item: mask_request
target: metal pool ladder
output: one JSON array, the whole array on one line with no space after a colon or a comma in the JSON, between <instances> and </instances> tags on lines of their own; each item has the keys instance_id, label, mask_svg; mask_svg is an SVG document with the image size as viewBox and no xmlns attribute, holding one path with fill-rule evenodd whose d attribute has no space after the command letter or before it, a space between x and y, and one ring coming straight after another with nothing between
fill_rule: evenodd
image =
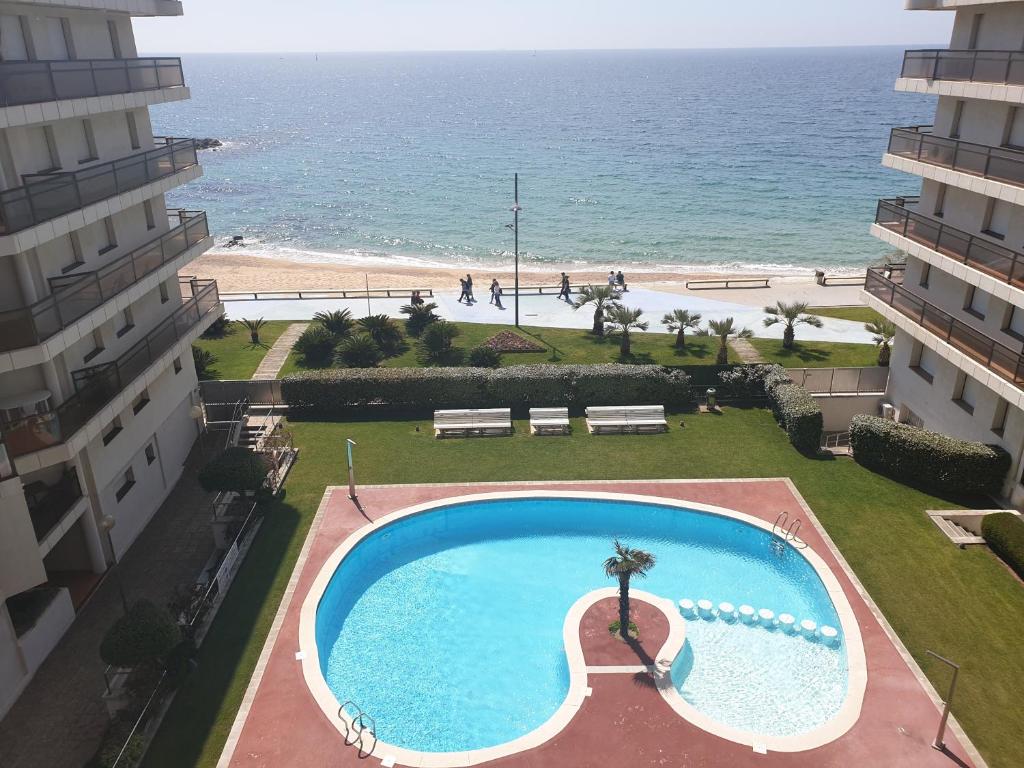
<instances>
[{"instance_id":1,"label":"metal pool ladder","mask_svg":"<svg viewBox=\"0 0 1024 768\"><path fill-rule=\"evenodd\" d=\"M790 523L787 511L781 511L778 515L772 528L773 533L782 537L784 541L789 543L796 548L803 549L808 545L797 535L802 525L802 519L796 518Z\"/></svg>"},{"instance_id":2,"label":"metal pool ladder","mask_svg":"<svg viewBox=\"0 0 1024 768\"><path fill-rule=\"evenodd\" d=\"M371 754L377 745L376 724L374 719L352 700L347 700L339 706L338 716L342 721L344 728L344 739L346 746L357 746L358 756L363 759ZM357 713L354 717L346 718L345 708L351 705ZM367 734L372 738L372 743L368 750L365 746L364 738Z\"/></svg>"}]
</instances>

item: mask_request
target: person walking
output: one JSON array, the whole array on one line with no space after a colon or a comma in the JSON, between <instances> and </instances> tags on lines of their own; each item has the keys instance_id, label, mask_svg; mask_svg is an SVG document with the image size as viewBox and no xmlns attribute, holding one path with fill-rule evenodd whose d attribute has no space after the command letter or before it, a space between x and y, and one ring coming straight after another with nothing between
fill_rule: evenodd
<instances>
[{"instance_id":1,"label":"person walking","mask_svg":"<svg viewBox=\"0 0 1024 768\"><path fill-rule=\"evenodd\" d=\"M467 303L475 303L475 299L473 295L473 280L471 274L467 273L466 278L466 287Z\"/></svg>"},{"instance_id":2,"label":"person walking","mask_svg":"<svg viewBox=\"0 0 1024 768\"><path fill-rule=\"evenodd\" d=\"M563 299L567 302L571 302L570 295L570 282L569 278L565 272L561 272L561 281L560 292L558 296L559 299Z\"/></svg>"},{"instance_id":3,"label":"person walking","mask_svg":"<svg viewBox=\"0 0 1024 768\"><path fill-rule=\"evenodd\" d=\"M491 303L497 306L497 308L504 310L504 308L501 302L502 289L497 279L493 279L491 286L491 294L492 298Z\"/></svg>"},{"instance_id":4,"label":"person walking","mask_svg":"<svg viewBox=\"0 0 1024 768\"><path fill-rule=\"evenodd\" d=\"M466 303L470 304L467 284L465 279L460 278L461 292L457 302L461 303L465 297Z\"/></svg>"}]
</instances>

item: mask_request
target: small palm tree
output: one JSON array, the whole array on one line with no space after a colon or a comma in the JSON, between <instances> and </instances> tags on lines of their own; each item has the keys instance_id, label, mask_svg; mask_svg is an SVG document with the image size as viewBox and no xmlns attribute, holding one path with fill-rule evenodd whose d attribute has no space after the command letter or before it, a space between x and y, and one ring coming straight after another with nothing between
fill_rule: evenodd
<instances>
[{"instance_id":1,"label":"small palm tree","mask_svg":"<svg viewBox=\"0 0 1024 768\"><path fill-rule=\"evenodd\" d=\"M314 314L313 319L319 323L334 337L336 341L348 337L351 333L355 323L348 308L329 312L318 312Z\"/></svg>"},{"instance_id":2,"label":"small palm tree","mask_svg":"<svg viewBox=\"0 0 1024 768\"><path fill-rule=\"evenodd\" d=\"M687 329L698 329L702 318L701 313L691 313L687 310L683 309L676 309L669 313L665 314L663 318L663 323L667 326L670 331L677 333L675 343L675 347L679 349L685 349L685 333Z\"/></svg>"},{"instance_id":3,"label":"small palm tree","mask_svg":"<svg viewBox=\"0 0 1024 768\"><path fill-rule=\"evenodd\" d=\"M625 307L619 304L614 304L606 310L607 333L618 335L620 339L620 354L623 358L631 354L631 332L635 330L647 331L649 323L640 319L642 314L642 309Z\"/></svg>"},{"instance_id":4,"label":"small palm tree","mask_svg":"<svg viewBox=\"0 0 1024 768\"><path fill-rule=\"evenodd\" d=\"M765 328L781 323L785 324L783 340L783 348L792 349L795 338L795 326L805 324L817 328L822 326L822 320L815 315L807 314L808 304L804 302L787 303L780 301L773 306L766 306L764 310L769 316L764 319Z\"/></svg>"},{"instance_id":5,"label":"small palm tree","mask_svg":"<svg viewBox=\"0 0 1024 768\"><path fill-rule=\"evenodd\" d=\"M616 539L614 545L616 554L605 561L603 566L605 574L609 577L617 578L619 583L619 631L622 638L628 640L630 607L629 598L630 581L632 577L645 577L650 570L654 567L656 560L654 555L645 551L624 546Z\"/></svg>"},{"instance_id":6,"label":"small palm tree","mask_svg":"<svg viewBox=\"0 0 1024 768\"><path fill-rule=\"evenodd\" d=\"M883 318L875 322L865 324L865 330L873 334L873 340L875 344L879 346L878 359L878 365L884 367L889 366L891 355L891 345L896 333L896 327L892 322Z\"/></svg>"},{"instance_id":7,"label":"small palm tree","mask_svg":"<svg viewBox=\"0 0 1024 768\"><path fill-rule=\"evenodd\" d=\"M259 331L267 322L262 318L252 320L243 318L240 322L244 325L249 332L252 345L260 345Z\"/></svg>"},{"instance_id":8,"label":"small palm tree","mask_svg":"<svg viewBox=\"0 0 1024 768\"><path fill-rule=\"evenodd\" d=\"M728 365L728 341L733 338L752 338L753 332L746 328L739 329L735 326L733 317L729 317L721 320L710 320L707 328L700 329L695 335L702 336L711 336L719 338L720 344L716 360L716 365Z\"/></svg>"},{"instance_id":9,"label":"small palm tree","mask_svg":"<svg viewBox=\"0 0 1024 768\"><path fill-rule=\"evenodd\" d=\"M357 321L357 325L370 336L385 354L394 354L402 344L403 338L402 330L397 322L384 313L365 317Z\"/></svg>"},{"instance_id":10,"label":"small palm tree","mask_svg":"<svg viewBox=\"0 0 1024 768\"><path fill-rule=\"evenodd\" d=\"M418 337L428 325L440 319L434 312L439 306L435 303L426 303L417 305L413 304L404 305L400 308L400 312L408 316L405 322L406 332L411 336Z\"/></svg>"},{"instance_id":11,"label":"small palm tree","mask_svg":"<svg viewBox=\"0 0 1024 768\"><path fill-rule=\"evenodd\" d=\"M590 285L583 287L579 295L572 305L577 310L588 305L594 305L593 326L592 330L593 334L600 337L604 336L604 316L606 311L617 304L615 291L611 286L603 285L596 286Z\"/></svg>"}]
</instances>

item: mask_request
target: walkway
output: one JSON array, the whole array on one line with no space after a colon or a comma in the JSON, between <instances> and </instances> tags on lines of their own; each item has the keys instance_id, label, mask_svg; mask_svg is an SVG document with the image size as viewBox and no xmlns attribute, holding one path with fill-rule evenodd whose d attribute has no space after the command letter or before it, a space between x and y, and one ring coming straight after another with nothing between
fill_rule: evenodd
<instances>
[{"instance_id":1,"label":"walkway","mask_svg":"<svg viewBox=\"0 0 1024 768\"><path fill-rule=\"evenodd\" d=\"M309 327L309 323L294 323L289 326L278 338L274 344L266 354L250 379L254 380L271 380L276 379L294 345L303 332Z\"/></svg>"},{"instance_id":2,"label":"walkway","mask_svg":"<svg viewBox=\"0 0 1024 768\"><path fill-rule=\"evenodd\" d=\"M753 364L754 363L762 363L766 362L756 348L752 345L748 339L738 338L734 338L729 341L729 345L743 363Z\"/></svg>"},{"instance_id":3,"label":"walkway","mask_svg":"<svg viewBox=\"0 0 1024 768\"><path fill-rule=\"evenodd\" d=\"M102 698L104 665L97 652L104 633L123 612L113 573L101 584L0 725L0 766L7 768L81 768L94 754L110 721ZM129 601L146 598L161 606L167 605L176 585L189 585L214 550L209 520L211 497L199 487L194 475L203 462L197 443L187 461L185 473L119 564Z\"/></svg>"}]
</instances>

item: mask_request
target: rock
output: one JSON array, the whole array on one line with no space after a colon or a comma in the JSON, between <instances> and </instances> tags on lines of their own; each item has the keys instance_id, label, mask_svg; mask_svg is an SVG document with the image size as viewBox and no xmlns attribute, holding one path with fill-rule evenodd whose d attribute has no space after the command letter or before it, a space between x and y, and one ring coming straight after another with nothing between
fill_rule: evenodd
<instances>
[{"instance_id":1,"label":"rock","mask_svg":"<svg viewBox=\"0 0 1024 768\"><path fill-rule=\"evenodd\" d=\"M197 148L201 150L213 149L224 146L220 140L212 138L197 139Z\"/></svg>"}]
</instances>

